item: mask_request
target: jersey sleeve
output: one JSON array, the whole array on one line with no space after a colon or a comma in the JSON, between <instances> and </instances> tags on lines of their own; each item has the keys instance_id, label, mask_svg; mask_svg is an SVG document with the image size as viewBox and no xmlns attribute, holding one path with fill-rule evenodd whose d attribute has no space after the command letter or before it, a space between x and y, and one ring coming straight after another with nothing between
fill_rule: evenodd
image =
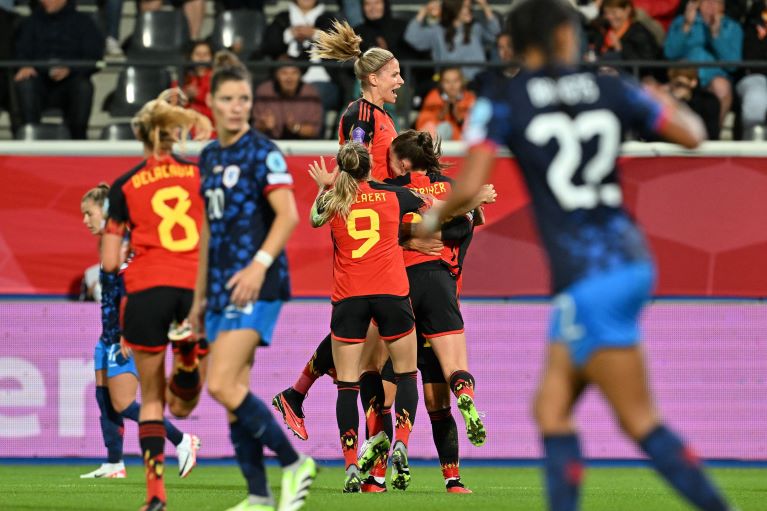
<instances>
[{"instance_id":1,"label":"jersey sleeve","mask_svg":"<svg viewBox=\"0 0 767 511\"><path fill-rule=\"evenodd\" d=\"M130 219L126 198L122 187L124 183L123 179L118 179L111 187L104 208L107 219L104 232L123 236Z\"/></svg>"},{"instance_id":2,"label":"jersey sleeve","mask_svg":"<svg viewBox=\"0 0 767 511\"><path fill-rule=\"evenodd\" d=\"M630 79L622 78L619 82L618 107L625 127L638 132L644 136L657 135L663 126L667 114L663 105L643 90L639 84Z\"/></svg>"},{"instance_id":3,"label":"jersey sleeve","mask_svg":"<svg viewBox=\"0 0 767 511\"><path fill-rule=\"evenodd\" d=\"M400 208L400 220L409 213L418 213L427 203L419 196L410 190L405 188L395 190L397 196Z\"/></svg>"},{"instance_id":4,"label":"jersey sleeve","mask_svg":"<svg viewBox=\"0 0 767 511\"><path fill-rule=\"evenodd\" d=\"M501 102L492 101L489 96L479 96L470 112L463 131L463 139L469 147L481 145L499 146L505 144L508 136L508 129L511 123L510 108Z\"/></svg>"},{"instance_id":5,"label":"jersey sleeve","mask_svg":"<svg viewBox=\"0 0 767 511\"><path fill-rule=\"evenodd\" d=\"M272 146L264 159L262 173L263 177L262 188L264 196L277 189L282 188L293 188L293 179L288 169L287 163L282 153L276 146Z\"/></svg>"},{"instance_id":6,"label":"jersey sleeve","mask_svg":"<svg viewBox=\"0 0 767 511\"><path fill-rule=\"evenodd\" d=\"M375 133L375 120L374 113L371 106L363 102L357 102L350 106L347 110L342 118L340 125L339 142L344 143L351 141L360 143L368 147Z\"/></svg>"}]
</instances>

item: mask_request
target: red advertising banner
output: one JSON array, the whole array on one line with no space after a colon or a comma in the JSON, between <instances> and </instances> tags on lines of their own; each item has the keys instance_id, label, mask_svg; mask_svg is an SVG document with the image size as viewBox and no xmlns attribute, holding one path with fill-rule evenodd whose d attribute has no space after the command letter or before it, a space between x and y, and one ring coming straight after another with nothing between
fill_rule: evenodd
<instances>
[{"instance_id":1,"label":"red advertising banner","mask_svg":"<svg viewBox=\"0 0 767 511\"><path fill-rule=\"evenodd\" d=\"M764 158L715 156L707 157L659 157L629 157L623 159L623 182L625 202L647 233L659 267L657 296L767 297L767 227L767 166ZM84 269L97 262L96 242L83 225L78 205L84 192L101 181L110 182L140 161L137 157L105 156L5 156L0 156L3 182L0 186L0 294L66 294L76 292ZM486 208L488 222L475 237L466 261L463 295L486 297L544 296L548 294L548 270L530 213L527 195L512 158L500 158L492 180L500 194L497 203ZM331 242L327 229L312 229L306 218L317 190L305 170L315 156L288 156L288 164L296 180L295 193L303 220L288 245L294 296L328 296L331 286ZM447 158L455 163L460 167L460 158Z\"/></svg>"}]
</instances>

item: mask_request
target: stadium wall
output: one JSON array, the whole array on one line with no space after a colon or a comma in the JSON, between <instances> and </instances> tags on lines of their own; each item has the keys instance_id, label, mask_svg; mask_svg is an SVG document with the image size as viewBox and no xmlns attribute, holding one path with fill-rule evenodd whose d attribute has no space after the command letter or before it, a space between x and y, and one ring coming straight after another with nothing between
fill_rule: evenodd
<instances>
[{"instance_id":1,"label":"stadium wall","mask_svg":"<svg viewBox=\"0 0 767 511\"><path fill-rule=\"evenodd\" d=\"M763 228L767 212L767 143L713 142L692 153L664 144L626 143L622 157L624 201L643 226L659 264L657 296L735 297L764 298L767 294L767 272L762 269L767 256L767 229ZM101 181L110 182L140 161L142 148L135 142L0 142L0 168L3 180L0 192L0 295L76 295L84 268L97 262L95 241L82 225L78 205L83 192ZM500 157L492 180L499 192L499 202L486 208L488 224L479 230L466 261L464 295L476 297L516 297L545 296L548 292L548 275L545 260L533 226L528 199L512 157ZM327 297L331 284L331 245L327 229L313 229L303 220L288 247L295 296ZM338 145L333 142L281 142L296 181L296 195L301 215L305 220L317 190L305 170L314 158L334 155ZM446 159L459 165L464 151L459 143L445 143ZM194 158L201 145L190 143L182 151Z\"/></svg>"},{"instance_id":2,"label":"stadium wall","mask_svg":"<svg viewBox=\"0 0 767 511\"><path fill-rule=\"evenodd\" d=\"M654 303L644 315L643 327L654 394L667 421L685 435L701 456L710 459L767 460L767 399L767 336L767 306L754 303ZM93 349L100 330L98 305L88 303L0 301L0 457L101 457L105 455L93 393ZM540 457L539 443L530 414L530 403L542 361L548 311L547 305L476 302L463 303L473 373L477 379L478 408L484 410L489 442L482 448L472 447L461 433L461 454L464 459L531 459ZM258 351L251 387L265 401L294 381L306 360L329 326L330 306L324 302L293 302L284 309L271 347ZM633 459L642 456L631 444L624 440L607 408L597 394L590 390L577 408L577 418L583 429L584 453L591 458ZM305 405L310 441L294 441L307 453L323 459L340 457L338 434L335 424L335 389L329 378L322 378L312 389ZM178 426L202 437L204 457L232 456L225 413L205 392L195 413ZM411 441L411 455L420 458L435 458L427 415L421 403ZM126 453L138 454L136 425L126 421Z\"/></svg>"}]
</instances>

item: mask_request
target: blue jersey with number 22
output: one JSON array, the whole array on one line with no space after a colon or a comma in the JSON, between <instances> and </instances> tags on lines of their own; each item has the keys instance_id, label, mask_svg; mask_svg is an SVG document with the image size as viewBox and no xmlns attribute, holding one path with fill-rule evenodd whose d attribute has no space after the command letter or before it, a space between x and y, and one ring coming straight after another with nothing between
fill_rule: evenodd
<instances>
[{"instance_id":1,"label":"blue jersey with number 22","mask_svg":"<svg viewBox=\"0 0 767 511\"><path fill-rule=\"evenodd\" d=\"M602 76L575 69L549 69L545 72L523 72L510 80L500 80L487 86L476 103L464 132L464 138L471 145L489 142L494 145L506 145L516 157L527 184L542 241L550 259L553 292L559 292L578 280L640 261L649 261L650 257L644 238L624 209L616 168L616 162L624 132L635 131L645 134L657 132L664 118L662 106L631 81L612 76Z\"/></svg>"}]
</instances>

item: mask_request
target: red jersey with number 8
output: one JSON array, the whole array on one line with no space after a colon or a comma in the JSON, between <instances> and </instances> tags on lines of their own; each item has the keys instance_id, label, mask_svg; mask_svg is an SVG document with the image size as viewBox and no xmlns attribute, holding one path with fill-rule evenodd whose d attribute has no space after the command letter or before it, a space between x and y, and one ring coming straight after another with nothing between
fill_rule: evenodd
<instances>
[{"instance_id":1,"label":"red jersey with number 8","mask_svg":"<svg viewBox=\"0 0 767 511\"><path fill-rule=\"evenodd\" d=\"M116 180L110 191L107 212L108 218L105 232L122 235L126 228L130 230L131 247L133 258L124 275L126 291L132 293L159 286L164 286L194 289L198 262L198 251L203 211L203 201L199 194L200 184L199 170L196 165L173 156L166 156L161 158L150 158Z\"/></svg>"},{"instance_id":2,"label":"red jersey with number 8","mask_svg":"<svg viewBox=\"0 0 767 511\"><path fill-rule=\"evenodd\" d=\"M400 226L404 214L416 212L424 206L424 201L407 189L372 181L361 183L355 200L346 219L337 214L330 222L334 249L334 286L331 298L333 303L352 297L389 295L394 296L407 296L410 290L404 264L402 249L399 244Z\"/></svg>"}]
</instances>

